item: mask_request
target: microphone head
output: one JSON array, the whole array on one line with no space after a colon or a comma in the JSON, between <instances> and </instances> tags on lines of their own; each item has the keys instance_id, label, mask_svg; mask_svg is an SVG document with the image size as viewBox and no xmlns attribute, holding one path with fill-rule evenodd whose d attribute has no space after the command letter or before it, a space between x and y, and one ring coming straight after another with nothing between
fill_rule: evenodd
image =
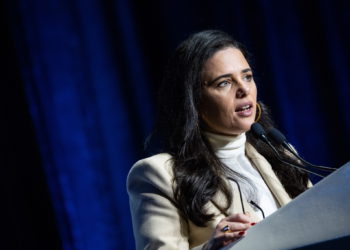
<instances>
[{"instance_id":1,"label":"microphone head","mask_svg":"<svg viewBox=\"0 0 350 250\"><path fill-rule=\"evenodd\" d=\"M272 139L272 140L278 144L284 144L282 143L286 142L286 138L280 131L275 128L272 127L268 129L267 133L268 137Z\"/></svg>"},{"instance_id":2,"label":"microphone head","mask_svg":"<svg viewBox=\"0 0 350 250\"><path fill-rule=\"evenodd\" d=\"M264 137L265 135L265 131L263 127L258 123L253 123L251 126L251 127L250 131L251 130L254 136L260 139Z\"/></svg>"}]
</instances>

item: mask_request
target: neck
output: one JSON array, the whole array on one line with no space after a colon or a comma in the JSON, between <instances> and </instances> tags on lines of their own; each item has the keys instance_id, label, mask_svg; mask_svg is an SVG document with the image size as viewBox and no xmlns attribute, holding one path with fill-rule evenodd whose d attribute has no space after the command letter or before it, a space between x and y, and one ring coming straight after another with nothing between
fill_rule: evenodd
<instances>
[{"instance_id":1,"label":"neck","mask_svg":"<svg viewBox=\"0 0 350 250\"><path fill-rule=\"evenodd\" d=\"M216 134L209 132L205 132L205 134L214 151L219 158L229 158L234 156L235 155L240 154L244 154L246 138L245 133L243 133L239 135L226 135Z\"/></svg>"}]
</instances>

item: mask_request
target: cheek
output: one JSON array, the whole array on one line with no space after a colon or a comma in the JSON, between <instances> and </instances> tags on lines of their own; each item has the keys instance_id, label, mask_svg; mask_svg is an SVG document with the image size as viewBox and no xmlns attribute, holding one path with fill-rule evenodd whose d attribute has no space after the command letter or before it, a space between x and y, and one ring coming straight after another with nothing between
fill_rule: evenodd
<instances>
[{"instance_id":1,"label":"cheek","mask_svg":"<svg viewBox=\"0 0 350 250\"><path fill-rule=\"evenodd\" d=\"M252 91L252 95L254 96L255 102L257 99L257 87L255 83L254 84Z\"/></svg>"},{"instance_id":2,"label":"cheek","mask_svg":"<svg viewBox=\"0 0 350 250\"><path fill-rule=\"evenodd\" d=\"M201 111L201 116L204 121L209 124L222 124L228 122L232 117L232 102L223 100L219 101L216 99L207 98L201 107L202 113Z\"/></svg>"}]
</instances>

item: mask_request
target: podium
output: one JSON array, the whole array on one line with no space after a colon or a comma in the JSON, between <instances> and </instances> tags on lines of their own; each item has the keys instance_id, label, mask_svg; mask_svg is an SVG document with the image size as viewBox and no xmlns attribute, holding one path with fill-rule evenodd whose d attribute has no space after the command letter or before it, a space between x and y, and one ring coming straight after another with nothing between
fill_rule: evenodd
<instances>
[{"instance_id":1,"label":"podium","mask_svg":"<svg viewBox=\"0 0 350 250\"><path fill-rule=\"evenodd\" d=\"M294 200L248 230L245 237L221 249L223 250L250 250L254 249L261 250L300 249L350 249L350 161L343 166L294 199Z\"/></svg>"}]
</instances>

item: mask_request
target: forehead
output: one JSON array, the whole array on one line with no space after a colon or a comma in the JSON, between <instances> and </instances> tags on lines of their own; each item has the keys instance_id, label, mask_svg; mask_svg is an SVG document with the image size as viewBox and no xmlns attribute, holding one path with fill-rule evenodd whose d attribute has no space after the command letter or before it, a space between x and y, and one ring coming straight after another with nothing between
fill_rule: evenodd
<instances>
[{"instance_id":1,"label":"forehead","mask_svg":"<svg viewBox=\"0 0 350 250\"><path fill-rule=\"evenodd\" d=\"M229 74L229 73L233 74L238 73L245 69L250 67L247 61L242 53L238 48L229 47L218 51L211 56L205 63L203 69L203 78L205 79L215 77L224 74Z\"/></svg>"}]
</instances>

